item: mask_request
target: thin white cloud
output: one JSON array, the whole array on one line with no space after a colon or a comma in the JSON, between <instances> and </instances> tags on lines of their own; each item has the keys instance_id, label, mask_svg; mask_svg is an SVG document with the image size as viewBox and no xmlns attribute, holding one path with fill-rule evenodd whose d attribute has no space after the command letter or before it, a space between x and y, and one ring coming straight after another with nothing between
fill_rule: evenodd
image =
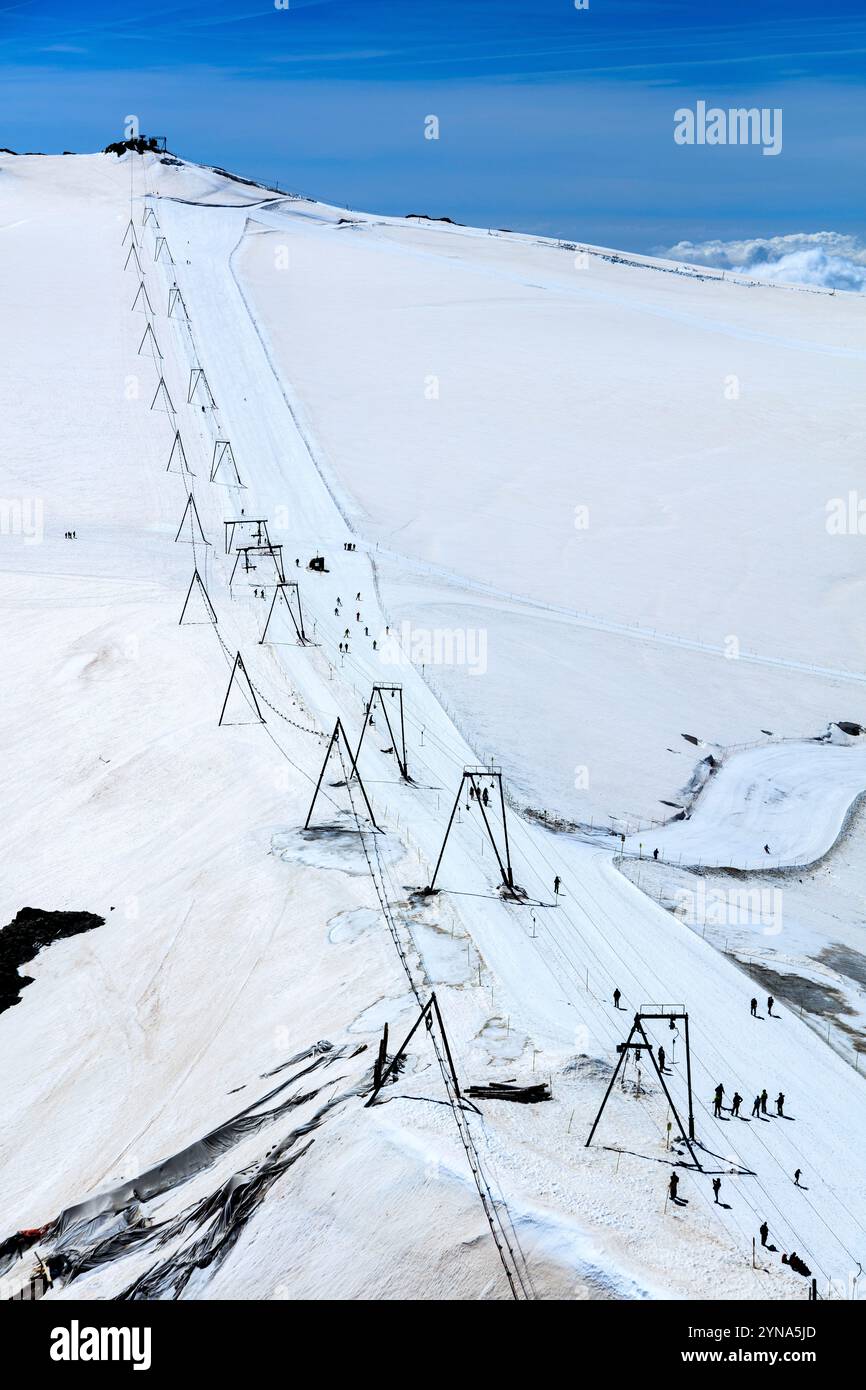
<instances>
[{"instance_id":1,"label":"thin white cloud","mask_svg":"<svg viewBox=\"0 0 866 1390\"><path fill-rule=\"evenodd\" d=\"M391 50L380 49L356 50L346 49L326 52L300 52L291 54L273 53L268 54L269 61L282 64L298 64L324 62L340 62L361 61L392 56Z\"/></svg>"}]
</instances>

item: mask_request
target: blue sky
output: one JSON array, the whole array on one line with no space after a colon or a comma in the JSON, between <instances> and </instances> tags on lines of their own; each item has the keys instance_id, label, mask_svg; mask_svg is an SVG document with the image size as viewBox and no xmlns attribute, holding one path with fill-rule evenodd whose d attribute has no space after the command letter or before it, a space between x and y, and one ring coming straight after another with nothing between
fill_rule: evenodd
<instances>
[{"instance_id":1,"label":"blue sky","mask_svg":"<svg viewBox=\"0 0 866 1390\"><path fill-rule=\"evenodd\" d=\"M213 0L199 5L156 0L123 7L105 0L0 0L0 144L19 150L93 150L120 136L124 115L136 113L145 132L164 134L176 152L339 203L392 213L423 212L641 250L687 238L694 241L830 229L862 236L866 230L862 191L866 134L866 11L861 0L728 0L722 5L700 0L591 0L583 11L570 0L291 0L287 10L265 0ZM782 107L784 143L778 158L763 157L759 147L677 146L673 140L673 112L700 99L717 106ZM424 140L425 116L439 117L440 139Z\"/></svg>"}]
</instances>

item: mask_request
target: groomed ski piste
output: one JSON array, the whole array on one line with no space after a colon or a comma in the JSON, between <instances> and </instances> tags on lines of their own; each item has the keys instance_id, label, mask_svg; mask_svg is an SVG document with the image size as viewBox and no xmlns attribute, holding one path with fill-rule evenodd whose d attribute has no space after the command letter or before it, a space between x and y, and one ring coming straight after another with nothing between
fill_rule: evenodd
<instances>
[{"instance_id":1,"label":"groomed ski piste","mask_svg":"<svg viewBox=\"0 0 866 1390\"><path fill-rule=\"evenodd\" d=\"M488 254L488 233L367 217L257 187L182 161L134 154L0 159L2 293L12 360L4 379L5 494L23 501L3 540L4 924L24 906L99 913L105 925L49 946L24 968L33 981L1 1016L0 1278L9 1297L36 1282L47 1299L178 1298L703 1298L806 1299L810 1284L780 1258L796 1250L827 1299L856 1297L866 1244L864 1076L779 998L771 1015L748 974L622 874L618 853L753 870L767 841L776 873L829 854L866 783L860 735L759 743L724 758L684 820L653 829L654 839L551 831L519 808L539 801L537 785L510 797L508 735L448 711L436 669L393 652L414 601L453 615L453 554L386 542L358 500L351 463L317 436L318 413L285 368L288 339L301 354L312 323L288 321L262 279L263 259L287 284L313 242L328 278L328 236L372 236L375 257L413 266ZM588 1148L586 1143L636 1011L688 1010L696 1140L690 1152L652 1066L629 1058ZM857 713L863 680L831 640L816 661L759 641L774 693L803 666L803 735ZM526 622L525 600L565 608L618 655L621 682L641 688L627 654L676 636L639 623L636 637L554 592L521 594L507 556L486 587L499 623ZM586 291L610 305L635 297L654 317L689 326L699 311L672 296L685 285L720 296L746 290L686 272L647 284L652 262L597 253L611 281ZM356 749L374 683L401 683L409 779L401 777L391 727L374 706L357 766L340 743L311 802L337 720ZM419 1028L400 1069L368 1107L383 1024L392 1055L435 990L445 1030ZM493 1081L549 1082L550 1101L468 1105L451 1078L449 1048L460 1089ZM645 1026L669 1060L665 1080L679 1116L688 1115L683 1032L660 1019ZM300 595L306 643L289 620L262 639L280 573L278 556L262 549L260 519ZM836 374L863 363L848 310L836 296L840 333L818 345ZM709 320L725 336L808 352L801 334L727 324L715 299ZM486 806L461 795L432 894L426 896L465 767L492 793ZM533 260L562 248L502 236L511 262L526 252L533 293L545 284ZM503 768L509 853L517 895L501 893L505 824L489 768ZM717 1084L744 1097L742 1118L712 1115ZM369 371L337 333L326 332L326 358ZM517 271L484 262L477 274L505 295ZM511 704L527 702L537 670L512 669ZM343 395L321 370L317 389L339 417ZM770 1113L751 1118L752 1100L766 1087ZM467 571L466 592L478 603L485 580ZM680 1175L679 1205L667 1199L671 1170ZM373 424L358 457L379 448Z\"/></svg>"}]
</instances>

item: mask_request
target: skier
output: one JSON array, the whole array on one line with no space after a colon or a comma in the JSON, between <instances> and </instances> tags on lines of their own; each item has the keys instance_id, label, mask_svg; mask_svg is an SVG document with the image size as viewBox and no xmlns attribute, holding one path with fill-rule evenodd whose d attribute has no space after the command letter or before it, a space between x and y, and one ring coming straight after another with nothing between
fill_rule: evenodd
<instances>
[{"instance_id":1,"label":"skier","mask_svg":"<svg viewBox=\"0 0 866 1390\"><path fill-rule=\"evenodd\" d=\"M739 1117L740 1107L743 1099L736 1089L732 1099L731 1112L733 1117Z\"/></svg>"},{"instance_id":2,"label":"skier","mask_svg":"<svg viewBox=\"0 0 866 1390\"><path fill-rule=\"evenodd\" d=\"M767 1114L767 1109L768 1093L765 1087L760 1095L761 1111L762 1114Z\"/></svg>"},{"instance_id":3,"label":"skier","mask_svg":"<svg viewBox=\"0 0 866 1390\"><path fill-rule=\"evenodd\" d=\"M719 1195L721 1184L721 1179L717 1177L713 1179L714 1201L717 1205L719 1202Z\"/></svg>"},{"instance_id":4,"label":"skier","mask_svg":"<svg viewBox=\"0 0 866 1390\"><path fill-rule=\"evenodd\" d=\"M671 1200L675 1202L677 1201L677 1194L679 1179L677 1174L674 1171L671 1175L669 1185L669 1195Z\"/></svg>"},{"instance_id":5,"label":"skier","mask_svg":"<svg viewBox=\"0 0 866 1390\"><path fill-rule=\"evenodd\" d=\"M758 1117L760 1113L761 1098L759 1094L754 1101L751 1113L752 1117Z\"/></svg>"},{"instance_id":6,"label":"skier","mask_svg":"<svg viewBox=\"0 0 866 1390\"><path fill-rule=\"evenodd\" d=\"M790 1256L782 1255L782 1263L787 1263L791 1269L805 1277L811 1276L811 1269L797 1255L795 1251L792 1251Z\"/></svg>"},{"instance_id":7,"label":"skier","mask_svg":"<svg viewBox=\"0 0 866 1390\"><path fill-rule=\"evenodd\" d=\"M722 1100L724 1093L724 1087L720 1082L715 1089L714 1100L714 1114L717 1118L721 1116Z\"/></svg>"},{"instance_id":8,"label":"skier","mask_svg":"<svg viewBox=\"0 0 866 1390\"><path fill-rule=\"evenodd\" d=\"M356 622L360 622L360 612L356 610Z\"/></svg>"},{"instance_id":9,"label":"skier","mask_svg":"<svg viewBox=\"0 0 866 1390\"><path fill-rule=\"evenodd\" d=\"M784 1118L784 1112L783 1108L785 1098L781 1090L776 1100L777 1115Z\"/></svg>"},{"instance_id":10,"label":"skier","mask_svg":"<svg viewBox=\"0 0 866 1390\"><path fill-rule=\"evenodd\" d=\"M349 636L349 630L347 627L344 632L344 638L348 638Z\"/></svg>"},{"instance_id":11,"label":"skier","mask_svg":"<svg viewBox=\"0 0 866 1390\"><path fill-rule=\"evenodd\" d=\"M360 591L356 593L356 601L360 602L361 600L361 595Z\"/></svg>"},{"instance_id":12,"label":"skier","mask_svg":"<svg viewBox=\"0 0 866 1390\"><path fill-rule=\"evenodd\" d=\"M299 558L296 557L295 562L296 567L300 568L300 563Z\"/></svg>"},{"instance_id":13,"label":"skier","mask_svg":"<svg viewBox=\"0 0 866 1390\"><path fill-rule=\"evenodd\" d=\"M770 855L771 852L768 844L766 842L763 848L764 848L764 852L769 855Z\"/></svg>"},{"instance_id":14,"label":"skier","mask_svg":"<svg viewBox=\"0 0 866 1390\"><path fill-rule=\"evenodd\" d=\"M489 793L487 788L485 787L482 792L482 800L485 807L489 804Z\"/></svg>"},{"instance_id":15,"label":"skier","mask_svg":"<svg viewBox=\"0 0 866 1390\"><path fill-rule=\"evenodd\" d=\"M378 650L377 643L377 642L374 638L373 643L373 651Z\"/></svg>"},{"instance_id":16,"label":"skier","mask_svg":"<svg viewBox=\"0 0 866 1390\"><path fill-rule=\"evenodd\" d=\"M795 1185L799 1187L800 1183L801 1169L798 1168L794 1174L794 1181Z\"/></svg>"},{"instance_id":17,"label":"skier","mask_svg":"<svg viewBox=\"0 0 866 1390\"><path fill-rule=\"evenodd\" d=\"M556 897L558 897L560 891L561 881L560 877L557 875L554 879L554 892Z\"/></svg>"},{"instance_id":18,"label":"skier","mask_svg":"<svg viewBox=\"0 0 866 1390\"><path fill-rule=\"evenodd\" d=\"M753 997L751 1000L751 1016L757 1016L757 1007L758 1003L757 999Z\"/></svg>"},{"instance_id":19,"label":"skier","mask_svg":"<svg viewBox=\"0 0 866 1390\"><path fill-rule=\"evenodd\" d=\"M619 1009L620 1005L621 993L618 988L615 988L613 995L613 1001L616 1009Z\"/></svg>"},{"instance_id":20,"label":"skier","mask_svg":"<svg viewBox=\"0 0 866 1390\"><path fill-rule=\"evenodd\" d=\"M773 1006L775 1002L774 998L770 996L767 1001L767 1006L768 1016L773 1016L772 1014Z\"/></svg>"},{"instance_id":21,"label":"skier","mask_svg":"<svg viewBox=\"0 0 866 1390\"><path fill-rule=\"evenodd\" d=\"M659 1070L663 1073L665 1069L665 1052L663 1046L660 1045L658 1049L658 1058Z\"/></svg>"},{"instance_id":22,"label":"skier","mask_svg":"<svg viewBox=\"0 0 866 1390\"><path fill-rule=\"evenodd\" d=\"M656 862L657 861L659 856L659 852L658 848L655 848L653 852L653 858Z\"/></svg>"},{"instance_id":23,"label":"skier","mask_svg":"<svg viewBox=\"0 0 866 1390\"><path fill-rule=\"evenodd\" d=\"M761 1240L762 1247L766 1247L768 1243L768 1226L765 1220L761 1225L759 1229Z\"/></svg>"}]
</instances>

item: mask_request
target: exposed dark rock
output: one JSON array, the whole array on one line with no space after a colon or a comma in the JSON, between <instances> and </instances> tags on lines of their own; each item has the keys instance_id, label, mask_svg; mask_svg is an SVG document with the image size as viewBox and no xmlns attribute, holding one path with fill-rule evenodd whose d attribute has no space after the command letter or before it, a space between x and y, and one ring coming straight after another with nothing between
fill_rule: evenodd
<instances>
[{"instance_id":1,"label":"exposed dark rock","mask_svg":"<svg viewBox=\"0 0 866 1390\"><path fill-rule=\"evenodd\" d=\"M104 924L104 918L92 913L76 911L48 911L24 906L18 913L14 920L0 931L0 1013L19 1002L22 989L33 982L32 977L19 974L19 966L34 959L39 951L57 941L91 930Z\"/></svg>"}]
</instances>

